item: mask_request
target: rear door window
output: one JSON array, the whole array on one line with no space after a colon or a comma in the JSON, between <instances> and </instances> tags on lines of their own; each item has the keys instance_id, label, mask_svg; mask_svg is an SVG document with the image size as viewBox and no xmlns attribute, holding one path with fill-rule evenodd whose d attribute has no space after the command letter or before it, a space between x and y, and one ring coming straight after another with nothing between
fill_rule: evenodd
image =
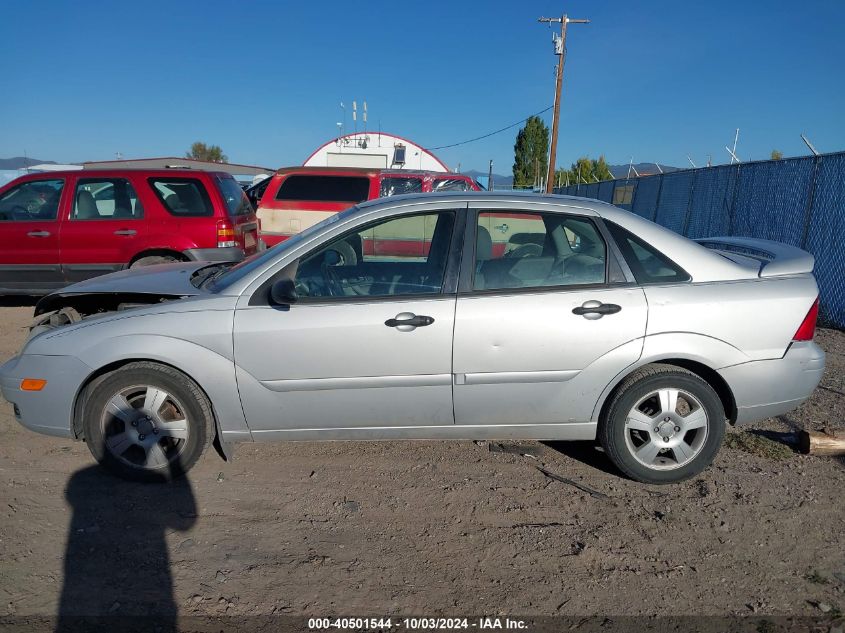
<instances>
[{"instance_id":1,"label":"rear door window","mask_svg":"<svg viewBox=\"0 0 845 633\"><path fill-rule=\"evenodd\" d=\"M422 179L410 177L386 177L382 179L380 189L380 197L386 197L390 196L422 192Z\"/></svg>"},{"instance_id":2,"label":"rear door window","mask_svg":"<svg viewBox=\"0 0 845 633\"><path fill-rule=\"evenodd\" d=\"M213 216L214 209L208 193L204 185L199 179L189 178L150 178L149 182L160 201L171 215L179 217L204 217Z\"/></svg>"},{"instance_id":3,"label":"rear door window","mask_svg":"<svg viewBox=\"0 0 845 633\"><path fill-rule=\"evenodd\" d=\"M141 219L143 215L143 207L132 185L126 178L100 178L96 179L80 179L77 183L70 220L124 219Z\"/></svg>"},{"instance_id":4,"label":"rear door window","mask_svg":"<svg viewBox=\"0 0 845 633\"><path fill-rule=\"evenodd\" d=\"M368 199L370 182L367 177L340 176L302 175L293 174L287 177L282 183L276 195L277 200L332 202L342 202L357 203Z\"/></svg>"},{"instance_id":5,"label":"rear door window","mask_svg":"<svg viewBox=\"0 0 845 633\"><path fill-rule=\"evenodd\" d=\"M606 279L606 246L596 227L589 219L554 213L535 213L516 211L492 211L479 213L476 237L476 253L474 290L493 290L604 284Z\"/></svg>"},{"instance_id":6,"label":"rear door window","mask_svg":"<svg viewBox=\"0 0 845 633\"><path fill-rule=\"evenodd\" d=\"M64 183L62 179L50 179L26 182L15 187L4 193L0 199L0 221L35 221L56 220L59 202Z\"/></svg>"}]
</instances>

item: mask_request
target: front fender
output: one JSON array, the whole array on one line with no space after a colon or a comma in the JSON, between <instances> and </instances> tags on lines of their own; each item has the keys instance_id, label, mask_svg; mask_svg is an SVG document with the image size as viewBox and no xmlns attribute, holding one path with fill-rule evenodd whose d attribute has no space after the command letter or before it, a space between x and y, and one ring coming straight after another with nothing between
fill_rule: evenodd
<instances>
[{"instance_id":1,"label":"front fender","mask_svg":"<svg viewBox=\"0 0 845 633\"><path fill-rule=\"evenodd\" d=\"M172 366L192 378L208 396L213 406L221 438L225 442L251 441L252 437L242 409L237 387L233 360L207 348L183 339L162 335L136 334L107 338L77 353L77 358L96 371L113 364L138 360L156 361Z\"/></svg>"}]
</instances>

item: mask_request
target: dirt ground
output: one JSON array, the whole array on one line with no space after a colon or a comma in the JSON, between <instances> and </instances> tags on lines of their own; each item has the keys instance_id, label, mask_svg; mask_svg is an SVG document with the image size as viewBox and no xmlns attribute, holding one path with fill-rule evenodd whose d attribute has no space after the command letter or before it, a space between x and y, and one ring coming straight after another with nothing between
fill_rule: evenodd
<instances>
[{"instance_id":1,"label":"dirt ground","mask_svg":"<svg viewBox=\"0 0 845 633\"><path fill-rule=\"evenodd\" d=\"M18 426L7 403L0 405L0 617L64 613L248 615L410 615L507 614L548 615L690 615L758 614L835 617L845 610L845 459L800 456L779 442L799 428L845 427L845 333L821 329L816 338L829 354L825 378L811 401L790 415L730 433L716 463L700 477L676 486L646 486L623 479L591 444L445 442L303 443L239 446L233 463L223 463L214 453L206 454L187 481L172 485L132 485L115 479L97 469L85 445L37 435ZM22 344L32 307L0 307L0 360L13 355ZM598 493L547 478L538 466Z\"/></svg>"}]
</instances>

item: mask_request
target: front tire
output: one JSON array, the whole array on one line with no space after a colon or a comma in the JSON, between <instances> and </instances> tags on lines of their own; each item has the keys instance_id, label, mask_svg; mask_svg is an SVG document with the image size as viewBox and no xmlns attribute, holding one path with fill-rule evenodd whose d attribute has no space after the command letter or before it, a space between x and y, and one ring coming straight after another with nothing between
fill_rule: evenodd
<instances>
[{"instance_id":1,"label":"front tire","mask_svg":"<svg viewBox=\"0 0 845 633\"><path fill-rule=\"evenodd\" d=\"M195 464L209 443L213 433L214 420L211 406L206 396L191 379L171 367L150 362L132 362L93 382L83 396L83 428L86 443L95 459L111 472L125 479L136 481L168 481L183 475Z\"/></svg>"},{"instance_id":2,"label":"front tire","mask_svg":"<svg viewBox=\"0 0 845 633\"><path fill-rule=\"evenodd\" d=\"M711 386L699 376L687 370L669 365L654 364L639 370L626 379L617 389L599 425L598 437L608 457L626 475L639 482L655 484L675 483L695 476L712 463L721 445L725 430L726 418L721 401Z\"/></svg>"}]
</instances>

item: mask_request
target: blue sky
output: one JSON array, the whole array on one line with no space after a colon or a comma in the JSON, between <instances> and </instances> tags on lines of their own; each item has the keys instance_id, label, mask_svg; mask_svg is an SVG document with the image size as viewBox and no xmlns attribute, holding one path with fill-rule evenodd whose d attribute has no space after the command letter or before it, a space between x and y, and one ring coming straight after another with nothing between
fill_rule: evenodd
<instances>
[{"instance_id":1,"label":"blue sky","mask_svg":"<svg viewBox=\"0 0 845 633\"><path fill-rule=\"evenodd\" d=\"M685 166L687 153L698 163L727 161L735 127L741 128L737 155L744 160L766 158L774 147L790 156L808 153L798 134L806 133L820 151L845 150L845 36L845 3L839 0L796 2L615 2L591 0L393 3L381 2L198 2L140 2L16 2L0 6L0 67L4 81L0 106L0 158L26 154L62 162L109 159L118 151L126 158L183 154L195 139L221 145L231 161L273 167L300 163L319 145L334 136L342 114L338 102L368 101L371 127L402 135L428 148L449 144L492 131L552 105L554 63L550 29L536 21L541 14L591 18L591 25L570 27L557 163L567 165L579 156L605 154L610 163L651 162ZM486 170L490 158L497 173L511 173L515 128L480 142L436 152L451 167Z\"/></svg>"}]
</instances>

